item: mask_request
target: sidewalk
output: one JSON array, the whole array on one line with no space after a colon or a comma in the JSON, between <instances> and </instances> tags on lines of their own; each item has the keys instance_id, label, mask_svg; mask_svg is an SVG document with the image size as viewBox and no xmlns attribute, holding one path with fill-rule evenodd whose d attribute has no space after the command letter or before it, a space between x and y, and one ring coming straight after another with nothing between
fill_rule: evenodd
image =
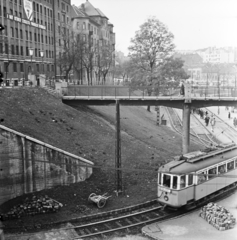
<instances>
[{"instance_id":1,"label":"sidewalk","mask_svg":"<svg viewBox=\"0 0 237 240\"><path fill-rule=\"evenodd\" d=\"M221 240L225 239L229 240L233 240L237 239L237 225L232 229L227 230L223 231L220 231L215 228L206 221L203 218L199 217L200 209L194 212L185 216L180 217L172 220L168 220L164 222L160 223L154 223L146 226L142 228L142 232L146 235L153 239L162 240ZM230 211L237 220L237 191L235 193L226 199L219 201L218 204L224 207Z\"/></svg>"}]
</instances>

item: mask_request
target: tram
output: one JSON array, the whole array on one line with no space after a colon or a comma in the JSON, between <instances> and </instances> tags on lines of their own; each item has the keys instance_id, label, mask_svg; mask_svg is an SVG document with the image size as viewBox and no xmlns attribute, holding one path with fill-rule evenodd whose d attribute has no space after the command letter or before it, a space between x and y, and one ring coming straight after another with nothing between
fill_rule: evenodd
<instances>
[{"instance_id":1,"label":"tram","mask_svg":"<svg viewBox=\"0 0 237 240\"><path fill-rule=\"evenodd\" d=\"M184 206L188 208L196 206L197 204L218 192L237 185L237 146L233 144L207 153L199 151L188 153L160 167L158 171L158 191L157 195L159 203L175 208L179 208Z\"/></svg>"}]
</instances>

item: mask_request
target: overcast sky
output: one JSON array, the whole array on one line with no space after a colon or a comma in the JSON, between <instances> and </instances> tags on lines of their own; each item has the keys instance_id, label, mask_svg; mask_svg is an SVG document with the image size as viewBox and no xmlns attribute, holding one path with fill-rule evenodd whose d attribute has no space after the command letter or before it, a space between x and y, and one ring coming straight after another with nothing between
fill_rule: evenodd
<instances>
[{"instance_id":1,"label":"overcast sky","mask_svg":"<svg viewBox=\"0 0 237 240\"><path fill-rule=\"evenodd\" d=\"M98 8L108 17L110 22L114 25L114 31L116 34L116 50L120 50L126 54L129 53L127 49L130 44L130 39L134 37L135 31L139 30L140 25L146 21L148 17L155 16L168 27L168 28L174 35L174 42L177 50L193 50L210 46L223 47L229 47L227 46L237 47L237 0L89 0L92 5L96 8ZM71 3L78 6L87 0L71 0Z\"/></svg>"}]
</instances>

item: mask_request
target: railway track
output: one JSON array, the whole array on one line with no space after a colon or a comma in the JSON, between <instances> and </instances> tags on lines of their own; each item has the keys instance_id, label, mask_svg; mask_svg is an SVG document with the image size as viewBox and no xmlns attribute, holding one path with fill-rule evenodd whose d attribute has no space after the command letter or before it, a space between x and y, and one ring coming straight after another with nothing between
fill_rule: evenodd
<instances>
[{"instance_id":1,"label":"railway track","mask_svg":"<svg viewBox=\"0 0 237 240\"><path fill-rule=\"evenodd\" d=\"M166 110L168 114L171 124L171 125L176 132L181 135L182 135L182 122L179 116L176 111L172 108L166 108ZM190 131L190 140L194 142L195 143L203 145L205 147L209 147L211 143L214 144L208 139L207 141L205 134L203 135L198 135L192 128Z\"/></svg>"},{"instance_id":2,"label":"railway track","mask_svg":"<svg viewBox=\"0 0 237 240\"><path fill-rule=\"evenodd\" d=\"M233 127L231 126L220 118L220 117L211 111L210 109L206 108L205 110L209 112L211 116L212 115L215 116L216 120L216 126L218 123L218 129L220 129L220 133L218 134L222 135L220 134L225 134L226 137L230 139L230 142L233 142L237 144L237 130Z\"/></svg>"},{"instance_id":3,"label":"railway track","mask_svg":"<svg viewBox=\"0 0 237 240\"><path fill-rule=\"evenodd\" d=\"M75 221L70 222L70 227L60 228L60 230L69 231L73 230L78 234L70 240L88 239L92 240L95 239L104 239L106 235L111 234L117 232L122 232L146 225L155 222L159 222L170 219L180 216L188 214L188 213L196 210L211 201L219 200L227 197L235 191L237 183L211 195L209 198L205 198L201 201L197 202L197 205L193 208L188 210L183 208L178 210L174 211L167 209L163 206L159 205L158 202L151 207L144 207L131 212L121 213L114 214L106 217L101 218L97 218L97 221L90 221L86 223L78 223L74 220Z\"/></svg>"}]
</instances>

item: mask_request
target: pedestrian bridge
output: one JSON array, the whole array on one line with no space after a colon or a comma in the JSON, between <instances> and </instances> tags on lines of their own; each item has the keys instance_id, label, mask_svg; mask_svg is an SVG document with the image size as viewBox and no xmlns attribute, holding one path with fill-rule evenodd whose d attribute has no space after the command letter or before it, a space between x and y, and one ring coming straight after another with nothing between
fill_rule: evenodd
<instances>
[{"instance_id":1,"label":"pedestrian bridge","mask_svg":"<svg viewBox=\"0 0 237 240\"><path fill-rule=\"evenodd\" d=\"M148 105L153 106L164 106L183 109L184 104L189 104L194 108L199 108L213 106L237 106L237 92L230 88L218 89L220 88L214 88L202 89L204 88L191 89L190 92L186 92L185 96L178 96L178 89L177 91L169 89L161 91L159 94L153 94L149 97L149 90L145 89L137 90L131 90L130 88L123 86L90 86L70 85L67 87L62 89L63 96L62 101L66 104L71 106L80 104L89 105L113 105L118 101L120 105L139 106L144 106Z\"/></svg>"},{"instance_id":2,"label":"pedestrian bridge","mask_svg":"<svg viewBox=\"0 0 237 240\"><path fill-rule=\"evenodd\" d=\"M120 109L119 105L140 106L164 106L183 109L183 125L182 144L183 154L188 153L189 152L190 138L190 113L192 108L199 108L213 106L237 106L237 94L236 88L217 88L213 87L205 88L200 87L196 88L193 88L189 86L185 87L185 95L177 96L179 92L179 89L173 89L166 86L157 93L152 89L147 89L133 90L124 86L91 86L69 85L66 87L61 89L63 97L62 98L63 103L75 108L79 105L116 105L116 134L117 138L116 145L117 152L116 154L117 162L120 163ZM157 115L160 119L159 109L157 107Z\"/></svg>"}]
</instances>

